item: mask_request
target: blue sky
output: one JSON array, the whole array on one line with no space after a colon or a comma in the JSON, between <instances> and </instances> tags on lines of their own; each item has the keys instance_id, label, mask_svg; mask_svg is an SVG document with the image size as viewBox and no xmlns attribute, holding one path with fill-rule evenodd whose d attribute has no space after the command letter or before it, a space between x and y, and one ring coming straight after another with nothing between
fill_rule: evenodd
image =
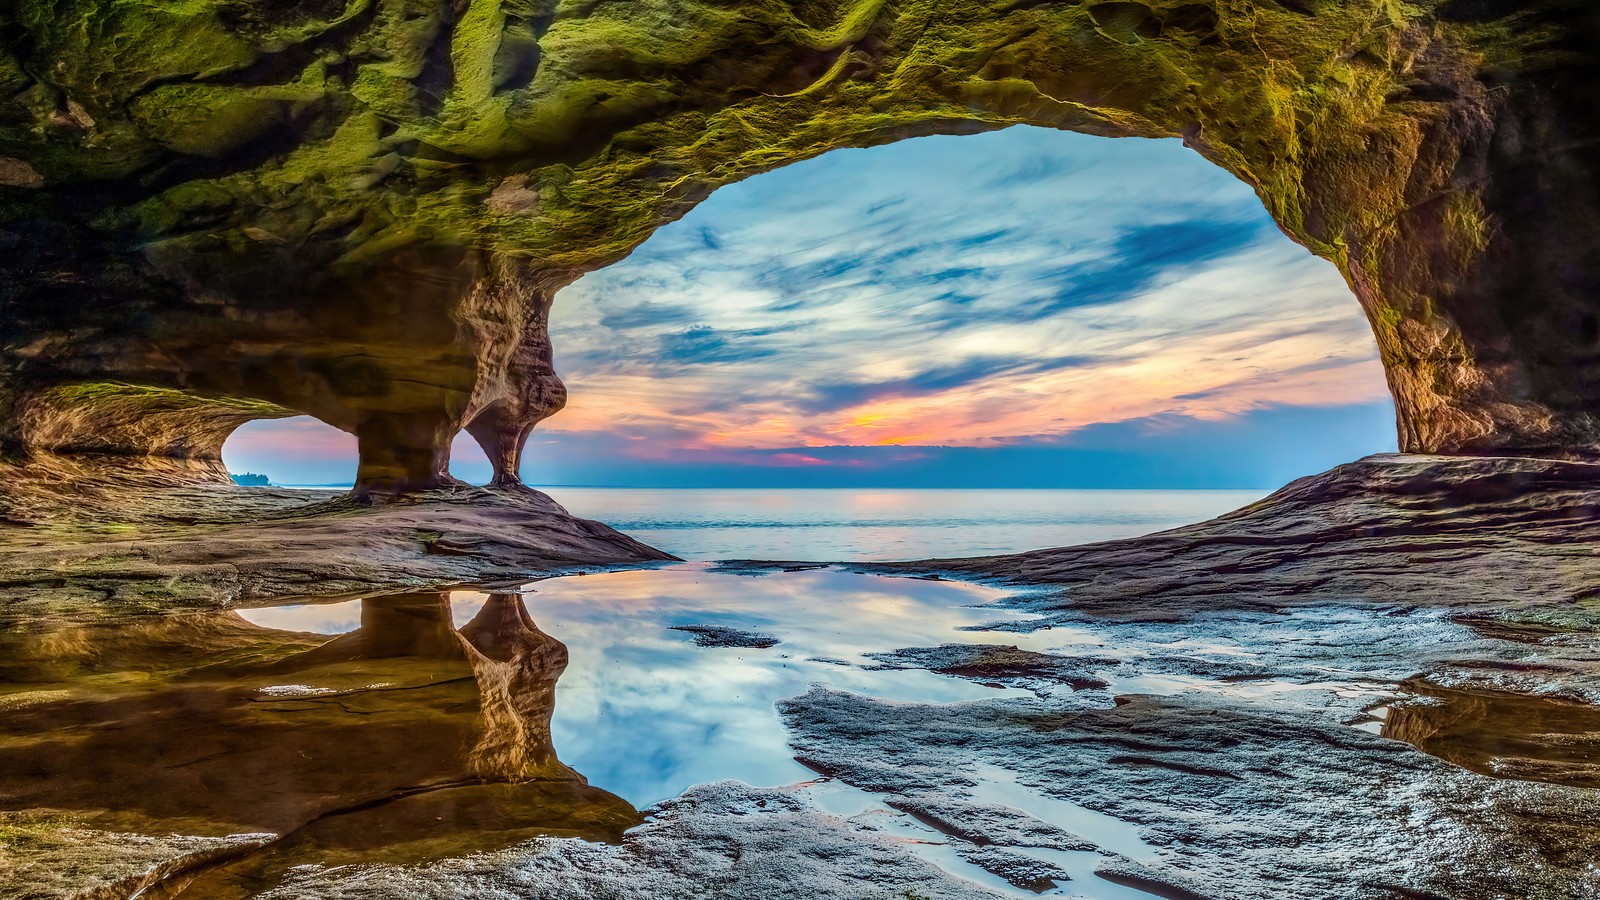
<instances>
[{"instance_id":1,"label":"blue sky","mask_svg":"<svg viewBox=\"0 0 1600 900\"><path fill-rule=\"evenodd\" d=\"M1393 414L1369 329L1337 270L1281 235L1249 188L1173 141L1116 140L1023 127L977 136L921 138L871 150L838 151L724 188L680 221L665 227L621 263L587 276L560 294L551 322L558 369L573 396L568 408L535 433L523 474L531 483L681 486L1269 487L1365 454L1395 449ZM247 425L224 452L231 468L264 471L280 483L347 481L354 467L353 441L305 420ZM460 441L454 471L471 479L487 470L470 441Z\"/></svg>"}]
</instances>

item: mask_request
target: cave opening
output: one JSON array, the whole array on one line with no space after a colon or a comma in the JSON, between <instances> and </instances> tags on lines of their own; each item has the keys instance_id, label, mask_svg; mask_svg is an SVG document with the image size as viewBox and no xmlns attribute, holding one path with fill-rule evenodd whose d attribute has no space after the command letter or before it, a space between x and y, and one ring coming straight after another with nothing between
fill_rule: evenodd
<instances>
[{"instance_id":1,"label":"cave opening","mask_svg":"<svg viewBox=\"0 0 1600 900\"><path fill-rule=\"evenodd\" d=\"M229 475L241 486L262 486L266 484L295 487L347 488L354 485L358 464L358 443L356 437L308 415L287 418L252 420L235 429L222 446L222 459ZM452 442L447 472L451 477L471 485L480 486L491 483L494 469L481 445L463 429Z\"/></svg>"},{"instance_id":2,"label":"cave opening","mask_svg":"<svg viewBox=\"0 0 1600 900\"><path fill-rule=\"evenodd\" d=\"M347 487L353 483L356 470L356 437L310 416L296 416L288 418L256 420L242 424L229 435L221 450L223 463L234 481L244 486L265 486L262 482L289 487Z\"/></svg>"},{"instance_id":3,"label":"cave opening","mask_svg":"<svg viewBox=\"0 0 1600 900\"><path fill-rule=\"evenodd\" d=\"M549 325L556 369L574 391L567 409L540 425L520 475L540 486L719 487L991 487L1265 489L1370 453L1395 449L1394 410L1370 327L1338 269L1286 238L1248 186L1173 140L1118 140L1020 125L979 135L922 137L864 150L839 150L722 188L684 217L660 229L624 260L585 276L556 295ZM253 467L302 473L275 482L349 485L356 465L356 440L307 416L242 427L227 444L230 471ZM451 443L447 472L460 481L486 485L496 474L480 443L464 428Z\"/></svg>"},{"instance_id":4,"label":"cave opening","mask_svg":"<svg viewBox=\"0 0 1600 900\"><path fill-rule=\"evenodd\" d=\"M1286 238L1248 186L1174 140L1119 140L1019 125L978 135L920 137L869 149L838 150L724 187L619 262L585 276L556 295L549 323L557 370L572 392L567 408L539 426L522 474L533 484L629 484L644 487L1271 487L1370 453L1396 449L1393 408L1371 328L1338 269Z\"/></svg>"}]
</instances>

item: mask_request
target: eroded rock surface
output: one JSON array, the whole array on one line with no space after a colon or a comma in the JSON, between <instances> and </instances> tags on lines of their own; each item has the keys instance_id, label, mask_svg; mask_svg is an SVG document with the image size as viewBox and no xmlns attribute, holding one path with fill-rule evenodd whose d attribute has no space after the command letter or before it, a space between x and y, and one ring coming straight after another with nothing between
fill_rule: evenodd
<instances>
[{"instance_id":1,"label":"eroded rock surface","mask_svg":"<svg viewBox=\"0 0 1600 900\"><path fill-rule=\"evenodd\" d=\"M1091 674L1094 670L1119 665L1120 659L1104 657L1072 658L1023 650L1014 646L949 644L928 648L903 648L893 652L870 654L884 668L922 668L942 674L965 677L989 684L1025 687L1064 684L1076 690L1107 687L1107 683Z\"/></svg>"},{"instance_id":2,"label":"eroded rock surface","mask_svg":"<svg viewBox=\"0 0 1600 900\"><path fill-rule=\"evenodd\" d=\"M995 557L885 565L887 571L935 570L1046 588L1025 604L1029 609L1150 621L1171 620L1202 611L1235 610L1279 611L1313 605L1357 602L1404 608L1451 609L1508 627L1566 626L1592 630L1600 603L1600 464L1510 457L1473 458L1379 455L1299 480L1246 508L1208 521L1138 538Z\"/></svg>"},{"instance_id":3,"label":"eroded rock surface","mask_svg":"<svg viewBox=\"0 0 1600 900\"><path fill-rule=\"evenodd\" d=\"M302 595L340 595L496 580L516 582L540 573L611 564L637 565L674 559L599 522L574 517L550 497L524 487L509 490L453 485L401 497L382 499L314 491L250 488L166 478L136 465L109 479L98 465L94 475L58 490L60 480L15 481L10 504L0 504L0 615L9 620L107 614L225 606ZM17 472L0 465L0 478Z\"/></svg>"},{"instance_id":4,"label":"eroded rock surface","mask_svg":"<svg viewBox=\"0 0 1600 900\"><path fill-rule=\"evenodd\" d=\"M974 765L988 763L1021 773L1022 782L1043 796L1065 798L1138 825L1144 838L1158 853L1152 860L1112 863L1106 868L1209 898L1502 897L1589 897L1600 880L1592 867L1592 851L1600 826L1591 791L1539 783L1492 780L1415 752L1403 744L1312 717L1208 698L1131 697L1113 708L1066 711L1035 701L997 701L936 707L886 703L859 696L817 689L782 705L797 751L807 763L868 790L909 798L960 796L968 789Z\"/></svg>"},{"instance_id":5,"label":"eroded rock surface","mask_svg":"<svg viewBox=\"0 0 1600 900\"><path fill-rule=\"evenodd\" d=\"M723 184L836 148L1025 123L1117 137L1177 137L1253 186L1286 233L1339 265L1371 320L1400 414L1401 446L1412 451L1592 454L1600 443L1600 221L1599 22L1586 0L1388 0L1057 2L818 0L571 2L567 0L350 0L335 2L19 0L0 14L0 446L21 462L41 452L214 460L220 436L241 419L307 413L358 436L361 490L423 490L443 482L450 439L465 428L486 447L501 485L515 485L522 442L566 397L552 366L546 319L557 289L614 260Z\"/></svg>"},{"instance_id":6,"label":"eroded rock surface","mask_svg":"<svg viewBox=\"0 0 1600 900\"><path fill-rule=\"evenodd\" d=\"M696 645L704 647L727 648L768 649L780 643L779 639L769 634L744 630L726 626L702 625L686 625L684 626L672 626L671 630L685 632L693 635Z\"/></svg>"},{"instance_id":7,"label":"eroded rock surface","mask_svg":"<svg viewBox=\"0 0 1600 900\"><path fill-rule=\"evenodd\" d=\"M924 862L890 840L862 834L810 805L792 790L752 788L732 781L697 787L654 808L649 822L628 832L618 846L553 841L416 868L379 867L357 870L303 872L280 888L262 895L263 900L385 898L447 898L460 896L461 885L471 884L473 896L493 900L534 897L567 900L601 897L644 897L695 900L709 896L844 900L904 900L907 896L940 900L971 900L998 896Z\"/></svg>"}]
</instances>

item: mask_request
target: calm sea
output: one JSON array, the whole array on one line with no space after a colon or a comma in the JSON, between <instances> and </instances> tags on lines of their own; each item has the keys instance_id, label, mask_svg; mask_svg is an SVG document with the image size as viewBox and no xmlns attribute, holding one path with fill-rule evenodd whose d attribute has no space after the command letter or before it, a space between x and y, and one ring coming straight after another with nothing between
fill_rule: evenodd
<instances>
[{"instance_id":1,"label":"calm sea","mask_svg":"<svg viewBox=\"0 0 1600 900\"><path fill-rule=\"evenodd\" d=\"M1265 491L1066 490L661 489L543 487L573 514L605 522L647 543L686 559L888 560L985 555L1085 543L1144 534L1198 521L1247 505L1265 495Z\"/></svg>"}]
</instances>

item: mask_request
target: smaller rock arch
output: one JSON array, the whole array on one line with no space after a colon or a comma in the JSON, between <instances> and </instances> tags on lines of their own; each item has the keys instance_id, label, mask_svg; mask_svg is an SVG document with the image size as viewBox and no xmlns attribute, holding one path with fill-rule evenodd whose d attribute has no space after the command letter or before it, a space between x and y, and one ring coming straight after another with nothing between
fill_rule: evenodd
<instances>
[{"instance_id":1,"label":"smaller rock arch","mask_svg":"<svg viewBox=\"0 0 1600 900\"><path fill-rule=\"evenodd\" d=\"M283 419L252 421L237 428L224 446L223 459L231 476L243 473L259 473L267 475L274 484L297 486L338 486L352 483L357 466L356 440L354 436L312 416L301 415Z\"/></svg>"},{"instance_id":2,"label":"smaller rock arch","mask_svg":"<svg viewBox=\"0 0 1600 900\"><path fill-rule=\"evenodd\" d=\"M253 420L285 418L296 414L291 410L266 401L227 397L206 397L172 389L106 381L62 385L31 395L13 411L12 440L25 449L29 462L39 465L51 458L70 458L81 464L105 463L182 475L184 480L229 482L222 456L223 444L238 427Z\"/></svg>"}]
</instances>

